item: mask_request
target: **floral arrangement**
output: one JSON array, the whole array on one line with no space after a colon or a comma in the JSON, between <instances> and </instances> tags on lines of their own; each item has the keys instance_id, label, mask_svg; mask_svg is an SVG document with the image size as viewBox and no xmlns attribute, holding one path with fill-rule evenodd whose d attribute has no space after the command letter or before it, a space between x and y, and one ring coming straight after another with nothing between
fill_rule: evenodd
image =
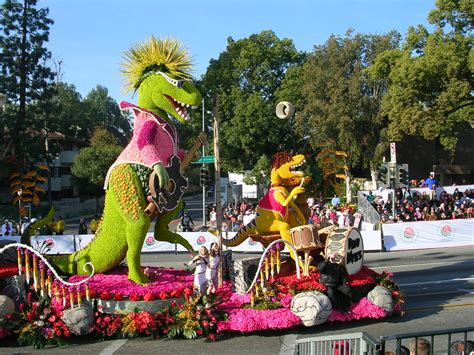
<instances>
[{"instance_id":1,"label":"floral arrangement","mask_svg":"<svg viewBox=\"0 0 474 355\"><path fill-rule=\"evenodd\" d=\"M94 331L98 337L102 339L115 337L126 338L134 338L142 335L154 338L165 336L172 338L185 337L183 338L191 339L201 336L206 336L210 340L216 340L218 322L225 319L225 313L217 309L219 303L218 296L213 295L207 296L197 296L193 297L188 293L185 294L186 302L178 304L174 299L169 306L154 314L146 312L134 312L126 314L104 314L96 312L96 318Z\"/></svg>"},{"instance_id":2,"label":"floral arrangement","mask_svg":"<svg viewBox=\"0 0 474 355\"><path fill-rule=\"evenodd\" d=\"M186 288L192 288L193 282L193 275L188 271L157 267L147 267L143 270L145 274L150 280L146 287L137 284L129 280L127 275L128 271L127 268L122 266L115 269L105 274L96 274L88 281L92 298L99 298L103 300L113 300L120 301L126 299L133 301L138 301L142 300L149 301L156 299L180 298ZM83 280L86 276L71 276L69 282L77 282Z\"/></svg>"},{"instance_id":3,"label":"floral arrangement","mask_svg":"<svg viewBox=\"0 0 474 355\"><path fill-rule=\"evenodd\" d=\"M378 285L382 286L386 288L391 291L394 302L394 310L401 311L401 307L405 302L405 295L401 291L398 286L393 280L393 273L384 271L380 274L377 274L376 280Z\"/></svg>"},{"instance_id":4,"label":"floral arrangement","mask_svg":"<svg viewBox=\"0 0 474 355\"><path fill-rule=\"evenodd\" d=\"M52 284L52 299L38 297L40 301L34 301L32 292L28 293L28 302L19 306L19 312L0 320L0 337L15 333L19 345L31 345L36 348L41 348L47 345L66 345L71 332L61 318L65 307L74 307L89 299L115 300L146 301L172 298L171 302L157 313L138 311L125 314L109 314L101 313L100 305L95 313L94 327L92 334L102 339L113 338L133 338L141 336L178 338L182 337L188 339L204 336L211 340L215 340L218 334L225 331L250 332L268 329L285 329L301 324L301 319L290 311L291 300L295 294L309 290L317 290L326 293L326 286L319 282L319 273L312 267L308 276L297 279L296 275L280 275L271 279L263 288L259 285L249 294L237 294L232 291L232 284L226 280L216 294L200 296L192 294L193 275L189 271L159 268L145 268L144 272L152 281L146 288L128 281L126 268L121 267L106 275L95 275L90 284L86 286L86 298L81 289L68 289ZM364 318L380 318L388 316L383 309L371 303L365 296L369 290L378 285L384 286L391 291L395 301L395 310L399 310L405 298L393 280L393 274L385 272L380 274L365 267L356 274L347 276L347 283L355 296L349 312L333 311L328 321L348 321ZM83 277L75 276L68 281L78 282Z\"/></svg>"},{"instance_id":5,"label":"floral arrangement","mask_svg":"<svg viewBox=\"0 0 474 355\"><path fill-rule=\"evenodd\" d=\"M57 311L53 308L49 307L49 298L44 298L39 302L33 302L33 296L31 292L28 295L28 302L19 305L20 311L17 320L18 327L15 331L18 335L17 341L21 345L29 345L34 347L35 349L42 348L46 345L57 345L62 346L67 344L67 339L70 335L69 329L61 318L62 313Z\"/></svg>"}]
</instances>

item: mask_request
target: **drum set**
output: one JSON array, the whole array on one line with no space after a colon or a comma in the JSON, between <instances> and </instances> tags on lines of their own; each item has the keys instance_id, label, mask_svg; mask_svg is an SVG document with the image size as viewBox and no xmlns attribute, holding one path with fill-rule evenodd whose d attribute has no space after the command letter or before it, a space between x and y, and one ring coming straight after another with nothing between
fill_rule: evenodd
<instances>
[{"instance_id":1,"label":"drum set","mask_svg":"<svg viewBox=\"0 0 474 355\"><path fill-rule=\"evenodd\" d=\"M335 256L335 262L339 264L345 269L348 274L354 274L359 271L362 266L363 260L363 244L362 237L358 229L353 227L342 227L330 226L325 228L319 229L314 225L302 225L291 229L290 231L293 245L298 252L302 252L304 256L299 255L299 259L303 266L303 276L309 276L309 268L313 259L311 252L319 250L327 259L331 255Z\"/></svg>"}]
</instances>

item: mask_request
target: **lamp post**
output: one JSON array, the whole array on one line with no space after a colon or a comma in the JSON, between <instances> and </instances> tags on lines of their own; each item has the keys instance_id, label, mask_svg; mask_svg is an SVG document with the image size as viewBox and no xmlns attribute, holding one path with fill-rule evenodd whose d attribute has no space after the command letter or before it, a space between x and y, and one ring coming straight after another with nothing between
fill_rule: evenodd
<instances>
[{"instance_id":1,"label":"lamp post","mask_svg":"<svg viewBox=\"0 0 474 355\"><path fill-rule=\"evenodd\" d=\"M206 187L204 184L202 187L202 210L203 226L206 227ZM205 132L205 101L203 96L202 101L202 132ZM203 145L202 148L202 156L206 155L205 154L205 145ZM205 166L205 164L202 164L203 169Z\"/></svg>"}]
</instances>

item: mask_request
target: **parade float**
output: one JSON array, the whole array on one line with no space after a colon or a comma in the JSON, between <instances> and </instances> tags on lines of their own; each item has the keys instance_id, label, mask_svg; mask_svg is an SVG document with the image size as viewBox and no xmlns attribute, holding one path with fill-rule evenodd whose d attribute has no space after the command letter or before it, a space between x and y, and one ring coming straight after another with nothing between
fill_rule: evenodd
<instances>
[{"instance_id":1,"label":"parade float","mask_svg":"<svg viewBox=\"0 0 474 355\"><path fill-rule=\"evenodd\" d=\"M134 130L132 139L108 172L105 184L106 195L104 213L95 237L87 247L73 254L58 256L45 256L44 245L35 249L28 244L30 234L43 223L47 223L53 213L33 225L22 237L22 243L9 244L0 249L4 263L0 265L0 337L14 336L19 344L41 347L47 344L65 345L71 335L94 335L101 339L116 337L131 338L138 336L195 338L203 335L214 341L219 334L234 332L245 333L271 329L284 329L299 326L316 326L325 322L350 321L366 318L383 318L400 309L404 297L388 273L379 274L363 265L364 250L361 235L356 228L306 225L308 210L299 201L305 201L305 184L312 179L303 172L305 157L282 152L275 154L272 165L271 184L268 192L260 201L256 219L241 230L233 238L221 240L229 248L249 239L261 243L265 250L260 257L232 260L232 253L211 247L211 254L205 247L197 255L187 240L168 229L168 225L177 215L182 206L182 196L188 184L183 174L194 154L207 140L201 133L188 153L178 148L178 134L171 117L185 124L189 118L187 109L200 104L201 96L190 80L190 62L188 54L176 40L152 38L125 53L124 72L129 89L138 92L138 106L121 102L121 108L133 110ZM154 239L160 242L182 244L191 254L195 271L146 266L141 263L141 251L151 220L155 220ZM221 265L224 282L216 283L216 265ZM279 114L290 115L290 109ZM214 265L208 274L207 265Z\"/></svg>"}]
</instances>

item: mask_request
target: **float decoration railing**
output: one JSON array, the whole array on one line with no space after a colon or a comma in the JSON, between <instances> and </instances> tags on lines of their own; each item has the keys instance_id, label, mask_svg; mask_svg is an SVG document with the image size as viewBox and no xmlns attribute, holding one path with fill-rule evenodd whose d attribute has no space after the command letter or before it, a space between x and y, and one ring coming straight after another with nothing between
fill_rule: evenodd
<instances>
[{"instance_id":1,"label":"float decoration railing","mask_svg":"<svg viewBox=\"0 0 474 355\"><path fill-rule=\"evenodd\" d=\"M269 263L267 258L267 254L272 251L272 247L278 243L284 243L288 247L293 250L293 251L297 256L297 251L291 243L287 241L282 239L278 239L270 243L264 251L260 259L258 266L257 271L253 280L250 286L245 293L249 293L255 285L259 277L262 284L262 289L265 278L267 278L270 273L273 277L274 269L274 265L273 261ZM297 278L300 279L301 277L298 262L295 263ZM277 259L277 273L279 273L279 256L278 254ZM265 264L265 276L263 275L264 273L262 269L263 264ZM273 259L273 252L270 257Z\"/></svg>"}]
</instances>

